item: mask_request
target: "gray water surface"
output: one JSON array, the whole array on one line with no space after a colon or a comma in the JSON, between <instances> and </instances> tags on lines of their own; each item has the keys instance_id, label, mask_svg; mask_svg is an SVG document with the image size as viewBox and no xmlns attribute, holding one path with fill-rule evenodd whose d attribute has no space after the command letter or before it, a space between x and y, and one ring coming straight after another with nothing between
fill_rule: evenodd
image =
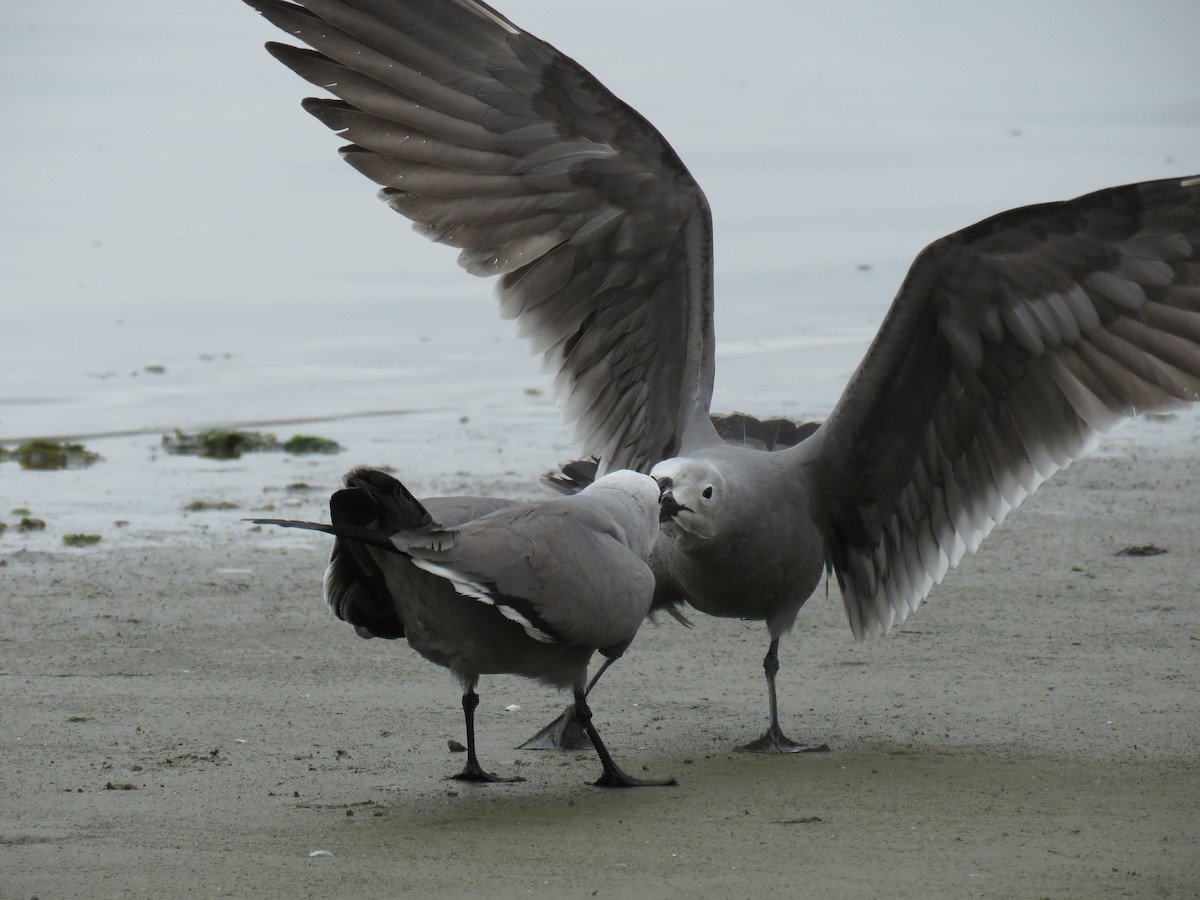
<instances>
[{"instance_id":1,"label":"gray water surface","mask_svg":"<svg viewBox=\"0 0 1200 900\"><path fill-rule=\"evenodd\" d=\"M311 88L268 56L260 44L285 37L237 0L185 5L138 0L101 4L8 2L0 13L0 88L9 125L0 160L0 442L81 435L106 458L86 471L34 474L0 463L0 516L18 504L32 507L65 530L111 531L114 516L132 520L123 536L208 527L179 517L180 504L206 492L233 493L247 507L267 487L303 480L320 488L292 505L316 516L339 472L356 463L391 463L422 490L486 484L534 494L537 476L575 449L557 419L548 379L489 306L490 285L457 270L452 249L429 244L373 197L373 186L337 158L338 139L299 109ZM731 4L617 0L598 4L508 0L501 11L580 61L662 130L708 193L716 223L719 363L714 408L807 418L826 415L877 327L912 258L930 240L1002 210L1116 184L1200 172L1200 66L1195 53L1200 5L1015 2L999 7L947 2L811 4L764 0ZM166 456L157 449L163 432L218 425L321 434L344 443L346 453L314 460L269 455L226 464Z\"/></svg>"}]
</instances>

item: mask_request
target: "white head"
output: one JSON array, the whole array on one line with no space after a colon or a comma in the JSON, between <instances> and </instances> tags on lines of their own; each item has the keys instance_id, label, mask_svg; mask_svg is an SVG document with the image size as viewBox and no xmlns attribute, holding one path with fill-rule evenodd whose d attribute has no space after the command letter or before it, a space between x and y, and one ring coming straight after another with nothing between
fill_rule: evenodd
<instances>
[{"instance_id":1,"label":"white head","mask_svg":"<svg viewBox=\"0 0 1200 900\"><path fill-rule=\"evenodd\" d=\"M650 471L660 490L660 521L663 532L684 550L715 538L720 530L720 515L727 490L726 481L716 466L704 459L679 457L661 461Z\"/></svg>"},{"instance_id":2,"label":"white head","mask_svg":"<svg viewBox=\"0 0 1200 900\"><path fill-rule=\"evenodd\" d=\"M660 490L656 481L650 476L630 470L617 470L598 479L582 491L581 495L595 496L606 493L620 497L621 508L632 511L619 517L619 523L625 532L627 546L644 558L648 555L657 537L660 512Z\"/></svg>"}]
</instances>

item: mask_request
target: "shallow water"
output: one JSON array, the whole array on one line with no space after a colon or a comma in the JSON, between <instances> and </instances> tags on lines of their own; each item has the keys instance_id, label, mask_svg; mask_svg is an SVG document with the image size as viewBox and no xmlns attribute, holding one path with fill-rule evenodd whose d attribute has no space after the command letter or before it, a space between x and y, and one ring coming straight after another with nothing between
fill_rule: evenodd
<instances>
[{"instance_id":1,"label":"shallow water","mask_svg":"<svg viewBox=\"0 0 1200 900\"><path fill-rule=\"evenodd\" d=\"M337 474L355 463L391 463L421 491L493 488L534 493L536 476L572 451L539 367L488 306L488 285L455 269L453 250L428 244L372 196L372 186L336 158L337 140L298 108L309 87L269 57L259 45L282 36L239 2L180 5L131 0L113 8L75 2L6 4L0 43L0 85L12 130L0 153L7 176L0 185L0 441L83 435L105 461L79 472L29 473L0 464L0 515L20 503L53 523L52 535L0 538L11 550L76 530L145 538L206 528L203 516L180 516L183 503L224 491L245 509L272 503L316 516ZM845 4L829 10L770 0L724 5L608 2L602 10L540 0L510 0L502 11L576 58L662 129L707 191L716 218L719 358L715 408L815 418L828 412L875 330L911 259L927 241L1008 207L1071 196L1110 184L1200 172L1200 102L1195 95L1200 7L1183 1L1141 6L1022 2L984 11L949 3ZM162 433L216 425L322 434L343 442L346 453L314 460L267 455L226 464L162 455ZM300 479L320 489L268 501L258 496Z\"/></svg>"}]
</instances>

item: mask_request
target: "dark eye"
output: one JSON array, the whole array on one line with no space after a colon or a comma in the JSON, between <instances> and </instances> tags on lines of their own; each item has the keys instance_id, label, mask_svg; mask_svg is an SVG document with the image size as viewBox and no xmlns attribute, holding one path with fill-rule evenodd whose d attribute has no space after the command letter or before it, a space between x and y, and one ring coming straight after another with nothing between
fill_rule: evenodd
<instances>
[{"instance_id":1,"label":"dark eye","mask_svg":"<svg viewBox=\"0 0 1200 900\"><path fill-rule=\"evenodd\" d=\"M703 498L707 499L711 499L713 495L713 487L710 485L705 488L702 493Z\"/></svg>"}]
</instances>

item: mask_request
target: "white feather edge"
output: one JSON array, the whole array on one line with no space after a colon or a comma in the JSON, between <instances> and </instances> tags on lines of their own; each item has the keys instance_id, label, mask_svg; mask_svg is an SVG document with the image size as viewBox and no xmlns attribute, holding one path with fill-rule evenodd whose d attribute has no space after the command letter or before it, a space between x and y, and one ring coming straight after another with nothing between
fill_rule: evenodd
<instances>
[{"instance_id":1,"label":"white feather edge","mask_svg":"<svg viewBox=\"0 0 1200 900\"><path fill-rule=\"evenodd\" d=\"M480 16L491 21L509 33L515 35L521 32L510 23L473 0L465 0L465 4Z\"/></svg>"},{"instance_id":2,"label":"white feather edge","mask_svg":"<svg viewBox=\"0 0 1200 900\"><path fill-rule=\"evenodd\" d=\"M414 565L430 574L448 581L459 595L482 602L493 607L504 616L522 627L530 638L545 643L559 643L557 639L538 628L518 611L496 600L483 585L471 580L466 574L451 567L414 557L409 557Z\"/></svg>"},{"instance_id":3,"label":"white feather edge","mask_svg":"<svg viewBox=\"0 0 1200 900\"><path fill-rule=\"evenodd\" d=\"M959 510L951 532L938 542L941 557L935 569L931 570L923 565L915 543L910 541L904 552L904 564L911 564L920 577L920 585L878 582L877 588L870 595L854 591L845 598L856 640L861 640L888 634L892 629L901 625L923 602L934 585L940 584L947 573L955 568L965 556L974 554L983 539L1043 483L1068 464L1051 463L1045 472L1033 468L1029 488L1014 484L1010 486L1011 497L1001 494L995 508L985 511L976 509L977 522L970 522L971 511L964 509ZM1101 431L1093 430L1086 434L1077 455L1070 458L1072 462L1088 454L1100 441ZM853 603L859 611L857 617L849 608ZM854 628L856 617L860 624Z\"/></svg>"},{"instance_id":4,"label":"white feather edge","mask_svg":"<svg viewBox=\"0 0 1200 900\"><path fill-rule=\"evenodd\" d=\"M334 567L332 559L327 565L323 575L322 584L322 593L327 606L336 613L336 608L331 595L331 588L333 581L333 577Z\"/></svg>"}]
</instances>

